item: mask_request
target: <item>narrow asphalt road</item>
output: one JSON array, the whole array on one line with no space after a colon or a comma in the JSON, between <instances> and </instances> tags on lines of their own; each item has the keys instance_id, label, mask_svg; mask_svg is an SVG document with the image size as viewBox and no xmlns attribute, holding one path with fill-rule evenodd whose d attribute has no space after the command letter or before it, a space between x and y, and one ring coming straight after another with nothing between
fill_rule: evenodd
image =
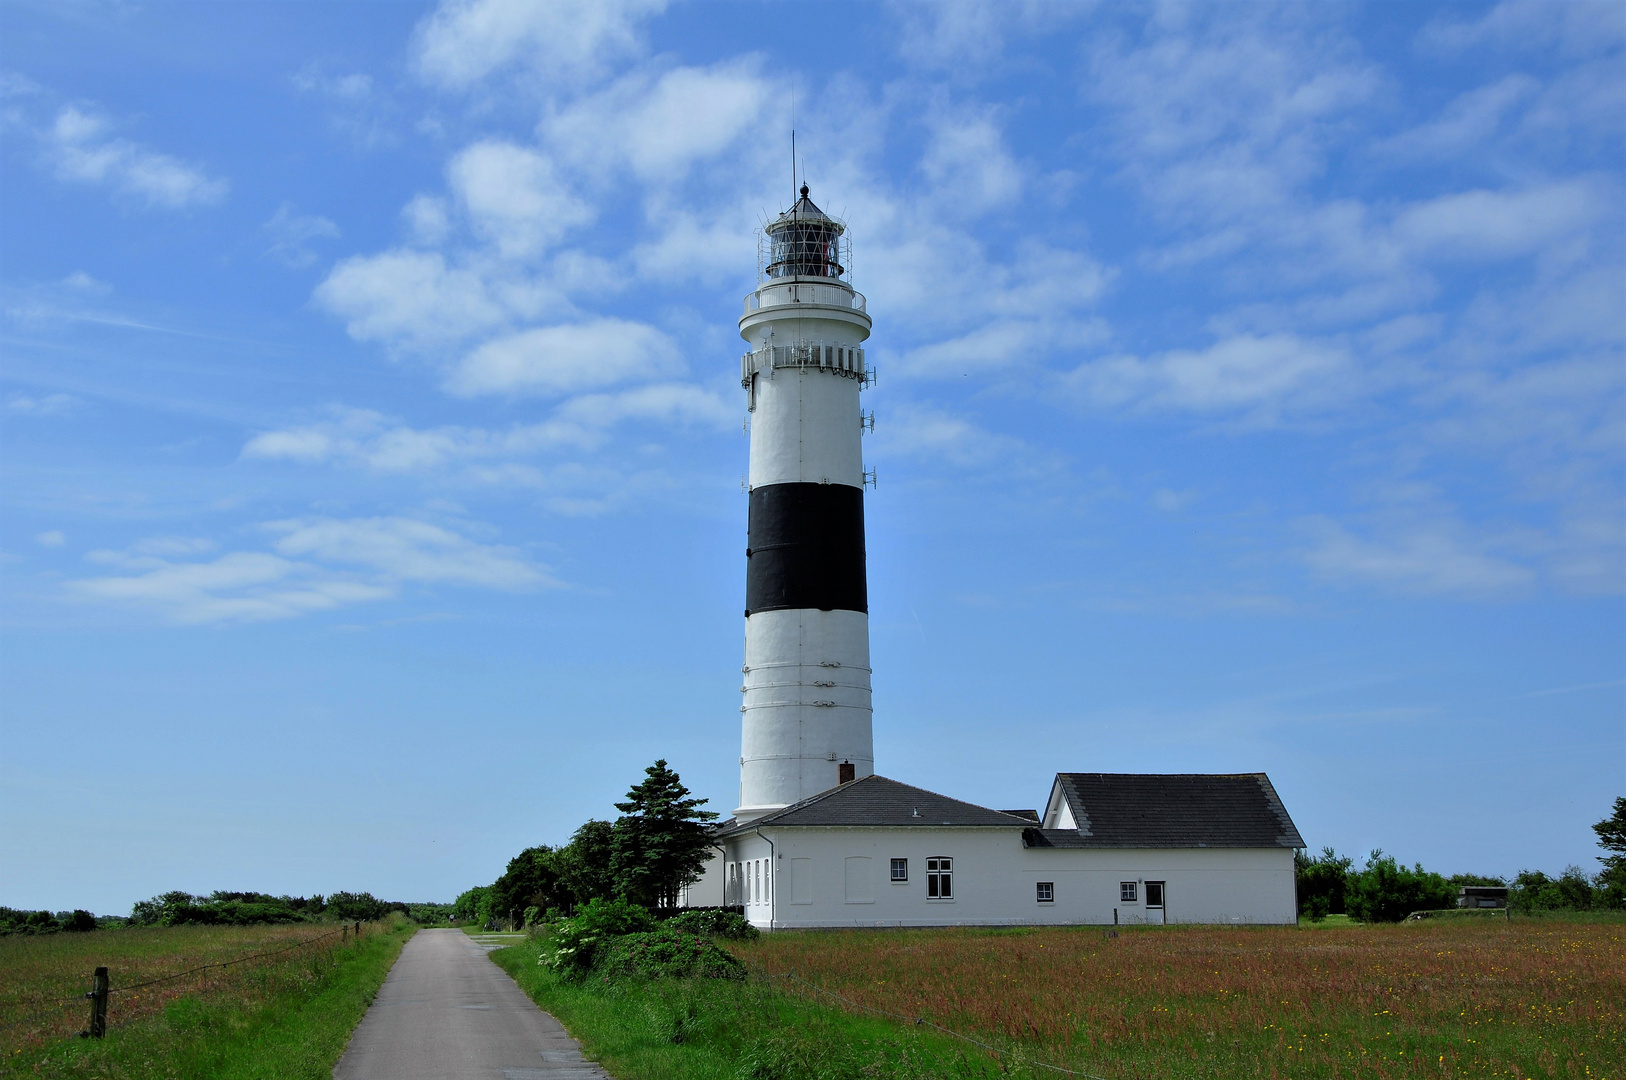
<instances>
[{"instance_id":1,"label":"narrow asphalt road","mask_svg":"<svg viewBox=\"0 0 1626 1080\"><path fill-rule=\"evenodd\" d=\"M486 957L487 950L459 930L426 928L409 940L334 1071L337 1080L611 1080L599 1066L583 1061L578 1044L553 1017L540 1010L506 974Z\"/></svg>"}]
</instances>

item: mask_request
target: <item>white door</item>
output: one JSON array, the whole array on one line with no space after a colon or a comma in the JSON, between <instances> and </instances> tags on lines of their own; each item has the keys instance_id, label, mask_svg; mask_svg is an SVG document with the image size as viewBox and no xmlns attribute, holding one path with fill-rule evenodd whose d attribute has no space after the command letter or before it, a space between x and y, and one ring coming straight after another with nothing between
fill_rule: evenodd
<instances>
[{"instance_id":1,"label":"white door","mask_svg":"<svg viewBox=\"0 0 1626 1080\"><path fill-rule=\"evenodd\" d=\"M1165 913L1165 883L1161 881L1146 881L1145 885L1146 917L1148 923L1161 925L1166 922Z\"/></svg>"}]
</instances>

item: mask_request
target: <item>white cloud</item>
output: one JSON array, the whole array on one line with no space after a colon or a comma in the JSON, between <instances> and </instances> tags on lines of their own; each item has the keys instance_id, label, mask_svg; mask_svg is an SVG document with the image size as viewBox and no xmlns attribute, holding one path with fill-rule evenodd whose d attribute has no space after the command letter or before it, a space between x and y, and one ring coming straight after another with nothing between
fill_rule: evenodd
<instances>
[{"instance_id":1,"label":"white cloud","mask_svg":"<svg viewBox=\"0 0 1626 1080\"><path fill-rule=\"evenodd\" d=\"M144 539L132 546L131 551L139 554L169 558L200 555L215 551L219 546L214 540L204 537L189 537L161 536Z\"/></svg>"},{"instance_id":2,"label":"white cloud","mask_svg":"<svg viewBox=\"0 0 1626 1080\"><path fill-rule=\"evenodd\" d=\"M921 164L922 171L935 189L931 204L957 216L970 216L1009 204L1020 196L1024 179L1022 170L1008 152L1002 130L996 122L992 109L956 113L941 112L930 120L930 136Z\"/></svg>"},{"instance_id":3,"label":"white cloud","mask_svg":"<svg viewBox=\"0 0 1626 1080\"><path fill-rule=\"evenodd\" d=\"M610 62L642 51L639 23L665 8L665 0L443 0L438 9L418 26L415 35L415 63L423 78L449 88L464 89L509 66L523 66L536 78L549 84L570 83L598 76Z\"/></svg>"},{"instance_id":4,"label":"white cloud","mask_svg":"<svg viewBox=\"0 0 1626 1080\"><path fill-rule=\"evenodd\" d=\"M1093 50L1088 93L1111 109L1108 122L1127 175L1167 219L1213 226L1268 211L1289 201L1295 187L1321 172L1334 123L1371 99L1382 83L1378 69L1362 60L1343 34L1314 25L1314 9L1212 8L1180 11L1165 8L1153 17L1139 46L1125 49L1118 39L1103 36Z\"/></svg>"},{"instance_id":5,"label":"white cloud","mask_svg":"<svg viewBox=\"0 0 1626 1080\"><path fill-rule=\"evenodd\" d=\"M1033 455L1021 440L994 433L969 418L932 405L912 403L893 407L877 420L875 437L880 457L909 457L948 464L962 469L986 467L998 464L1011 466Z\"/></svg>"},{"instance_id":6,"label":"white cloud","mask_svg":"<svg viewBox=\"0 0 1626 1080\"><path fill-rule=\"evenodd\" d=\"M446 383L451 392L468 396L491 393L524 394L558 394L604 386L635 379L651 379L682 372L685 367L679 348L664 335L650 326L618 319L606 318L584 323L527 330L485 343L465 356Z\"/></svg>"},{"instance_id":7,"label":"white cloud","mask_svg":"<svg viewBox=\"0 0 1626 1080\"><path fill-rule=\"evenodd\" d=\"M1376 143L1374 150L1380 154L1412 160L1450 160L1478 147L1494 136L1504 125L1507 115L1519 104L1529 99L1539 91L1541 84L1529 75L1514 73L1491 84L1462 94L1450 103L1438 118Z\"/></svg>"},{"instance_id":8,"label":"white cloud","mask_svg":"<svg viewBox=\"0 0 1626 1080\"><path fill-rule=\"evenodd\" d=\"M325 98L330 106L329 121L335 129L349 137L358 147L369 150L394 143L397 139L390 122L390 115L394 110L388 96L379 91L372 77L365 73L329 74L320 65L312 63L294 75L292 81L300 91Z\"/></svg>"},{"instance_id":9,"label":"white cloud","mask_svg":"<svg viewBox=\"0 0 1626 1080\"><path fill-rule=\"evenodd\" d=\"M1467 259L1502 258L1539 252L1597 222L1620 195L1607 193L1600 182L1579 178L1513 192L1478 190L1447 195L1409 206L1397 216L1392 231L1404 246L1420 252Z\"/></svg>"},{"instance_id":10,"label":"white cloud","mask_svg":"<svg viewBox=\"0 0 1626 1080\"><path fill-rule=\"evenodd\" d=\"M1341 346L1302 339L1289 333L1263 336L1242 335L1222 340L1203 350L1174 350L1144 358L1120 355L1087 362L1063 378L1065 386L1096 406L1206 413L1240 413L1253 422L1273 422L1291 414L1301 414L1349 403L1355 393L1353 364L1347 352Z\"/></svg>"},{"instance_id":11,"label":"white cloud","mask_svg":"<svg viewBox=\"0 0 1626 1080\"><path fill-rule=\"evenodd\" d=\"M273 216L262 227L273 241L267 253L290 268L304 268L315 262L318 256L308 245L313 240L339 237L339 227L329 219L316 215L301 215L296 213L292 204L284 201Z\"/></svg>"},{"instance_id":12,"label":"white cloud","mask_svg":"<svg viewBox=\"0 0 1626 1080\"><path fill-rule=\"evenodd\" d=\"M129 140L108 135L110 124L104 118L68 105L60 110L44 141L47 157L59 179L76 182L104 184L151 207L174 209L220 201L226 195L227 184L180 160L145 148Z\"/></svg>"},{"instance_id":13,"label":"white cloud","mask_svg":"<svg viewBox=\"0 0 1626 1080\"><path fill-rule=\"evenodd\" d=\"M1088 10L1087 6L1035 2L1031 0L945 0L935 3L893 3L893 13L900 19L899 52L913 66L969 81L985 74L999 62L1011 37L1041 31L1055 34L1068 19Z\"/></svg>"},{"instance_id":14,"label":"white cloud","mask_svg":"<svg viewBox=\"0 0 1626 1080\"><path fill-rule=\"evenodd\" d=\"M66 541L65 534L58 530L50 530L36 535L35 539L38 544L44 547L62 547Z\"/></svg>"},{"instance_id":15,"label":"white cloud","mask_svg":"<svg viewBox=\"0 0 1626 1080\"><path fill-rule=\"evenodd\" d=\"M433 247L440 245L450 233L450 220L445 200L424 194L419 194L409 201L403 209L402 214L414 241L424 246Z\"/></svg>"},{"instance_id":16,"label":"white cloud","mask_svg":"<svg viewBox=\"0 0 1626 1080\"><path fill-rule=\"evenodd\" d=\"M282 619L352 604L387 599L396 593L392 587L321 575L303 566L266 553L236 552L207 563L164 564L134 576L83 579L69 583L70 592L84 599L127 603L153 609L182 624Z\"/></svg>"},{"instance_id":17,"label":"white cloud","mask_svg":"<svg viewBox=\"0 0 1626 1080\"><path fill-rule=\"evenodd\" d=\"M512 548L479 544L445 528L409 518L383 517L351 520L321 519L271 522L265 528L282 535L273 545L283 556L312 558L321 562L362 566L395 581L443 582L512 591L555 583Z\"/></svg>"},{"instance_id":18,"label":"white cloud","mask_svg":"<svg viewBox=\"0 0 1626 1080\"><path fill-rule=\"evenodd\" d=\"M86 556L90 562L135 572L124 575L87 578L67 583L68 592L82 600L127 604L158 612L172 622L187 624L275 620L397 597L404 583L443 584L516 591L557 584L545 571L509 547L478 543L442 526L400 516L342 520L325 518L271 522L262 527L276 536L275 552L234 551L208 561L176 561L212 549L213 542L159 537L137 545L129 552L97 551Z\"/></svg>"},{"instance_id":19,"label":"white cloud","mask_svg":"<svg viewBox=\"0 0 1626 1080\"><path fill-rule=\"evenodd\" d=\"M1154 493L1151 499L1152 506L1165 513L1178 513L1198 497L1198 492L1191 490L1182 491L1166 488L1159 488Z\"/></svg>"},{"instance_id":20,"label":"white cloud","mask_svg":"<svg viewBox=\"0 0 1626 1080\"><path fill-rule=\"evenodd\" d=\"M1418 44L1426 50L1457 52L1494 45L1521 50L1556 48L1569 55L1586 55L1618 48L1626 39L1626 16L1618 4L1603 2L1552 3L1545 0L1505 0L1479 19L1463 20L1442 16L1424 27L1418 37Z\"/></svg>"},{"instance_id":21,"label":"white cloud","mask_svg":"<svg viewBox=\"0 0 1626 1080\"><path fill-rule=\"evenodd\" d=\"M1325 578L1342 583L1374 584L1402 591L1487 598L1522 592L1534 583L1535 575L1529 568L1487 552L1482 543L1474 543L1461 535L1461 530L1441 525L1427 525L1401 530L1384 542L1360 538L1328 518L1316 517L1301 520L1300 529L1310 537L1313 545L1304 558L1310 567Z\"/></svg>"},{"instance_id":22,"label":"white cloud","mask_svg":"<svg viewBox=\"0 0 1626 1080\"><path fill-rule=\"evenodd\" d=\"M384 472L421 472L463 463L525 456L560 448L593 449L603 445L609 429L626 421L720 429L734 425L738 409L699 387L678 383L658 383L611 393L584 394L562 403L547 420L498 431L453 426L415 430L367 409L337 409L329 420L254 435L243 447L242 457L252 460L279 460L310 464L332 462ZM499 475L482 465L484 478Z\"/></svg>"},{"instance_id":23,"label":"white cloud","mask_svg":"<svg viewBox=\"0 0 1626 1080\"><path fill-rule=\"evenodd\" d=\"M600 93L576 102L543 121L548 143L575 162L596 171L626 166L643 182L670 185L682 179L694 163L723 154L752 132L776 95L776 88L760 74L761 58L748 57L705 67L681 67L656 75L644 71L631 74Z\"/></svg>"},{"instance_id":24,"label":"white cloud","mask_svg":"<svg viewBox=\"0 0 1626 1080\"><path fill-rule=\"evenodd\" d=\"M443 254L396 249L371 256L356 256L341 261L315 291L317 303L347 320L348 334L357 339L423 346L455 341L502 324L510 315L482 275L466 268L448 266Z\"/></svg>"},{"instance_id":25,"label":"white cloud","mask_svg":"<svg viewBox=\"0 0 1626 1080\"><path fill-rule=\"evenodd\" d=\"M14 395L7 398L4 403L7 411L19 415L42 416L60 415L72 411L81 401L71 395L60 393L53 393L37 397L30 395Z\"/></svg>"},{"instance_id":26,"label":"white cloud","mask_svg":"<svg viewBox=\"0 0 1626 1080\"><path fill-rule=\"evenodd\" d=\"M714 394L692 385L677 383L659 383L630 389L613 394L587 394L574 398L561 407L553 422L561 432L573 426L581 429L583 436L626 420L648 420L676 424L694 424L706 426L727 426L737 418L738 408L722 401ZM545 430L555 430L546 425L540 425Z\"/></svg>"},{"instance_id":27,"label":"white cloud","mask_svg":"<svg viewBox=\"0 0 1626 1080\"><path fill-rule=\"evenodd\" d=\"M471 219L476 234L494 246L506 258L520 258L538 254L570 230L593 219L593 209L574 195L549 158L509 142L485 141L472 145L454 157L448 169L450 185Z\"/></svg>"}]
</instances>

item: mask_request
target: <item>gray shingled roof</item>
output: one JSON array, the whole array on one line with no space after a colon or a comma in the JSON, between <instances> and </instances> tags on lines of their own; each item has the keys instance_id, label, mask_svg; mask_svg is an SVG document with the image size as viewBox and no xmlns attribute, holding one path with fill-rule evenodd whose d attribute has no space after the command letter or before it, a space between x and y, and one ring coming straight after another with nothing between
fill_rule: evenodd
<instances>
[{"instance_id":1,"label":"gray shingled roof","mask_svg":"<svg viewBox=\"0 0 1626 1080\"><path fill-rule=\"evenodd\" d=\"M1056 777L1078 823L1078 831L1029 828L1023 836L1030 847L1152 848L1302 848L1305 844L1265 774L1123 774L1061 773Z\"/></svg>"},{"instance_id":2,"label":"gray shingled roof","mask_svg":"<svg viewBox=\"0 0 1626 1080\"><path fill-rule=\"evenodd\" d=\"M759 826L864 826L887 827L929 826L964 826L1031 827L1032 821L914 787L875 774L841 785L744 824L723 830L723 835L749 831Z\"/></svg>"}]
</instances>

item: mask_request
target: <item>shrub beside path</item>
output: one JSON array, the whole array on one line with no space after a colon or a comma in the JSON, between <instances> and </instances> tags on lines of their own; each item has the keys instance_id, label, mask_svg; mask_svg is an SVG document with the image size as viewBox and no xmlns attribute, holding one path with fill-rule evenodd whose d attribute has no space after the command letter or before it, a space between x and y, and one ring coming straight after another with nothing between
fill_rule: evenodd
<instances>
[{"instance_id":1,"label":"shrub beside path","mask_svg":"<svg viewBox=\"0 0 1626 1080\"><path fill-rule=\"evenodd\" d=\"M487 949L457 929L420 930L406 945L333 1073L337 1080L612 1080L599 1066L583 1060L579 1045L552 1016L540 1010L509 976L487 958Z\"/></svg>"}]
</instances>

